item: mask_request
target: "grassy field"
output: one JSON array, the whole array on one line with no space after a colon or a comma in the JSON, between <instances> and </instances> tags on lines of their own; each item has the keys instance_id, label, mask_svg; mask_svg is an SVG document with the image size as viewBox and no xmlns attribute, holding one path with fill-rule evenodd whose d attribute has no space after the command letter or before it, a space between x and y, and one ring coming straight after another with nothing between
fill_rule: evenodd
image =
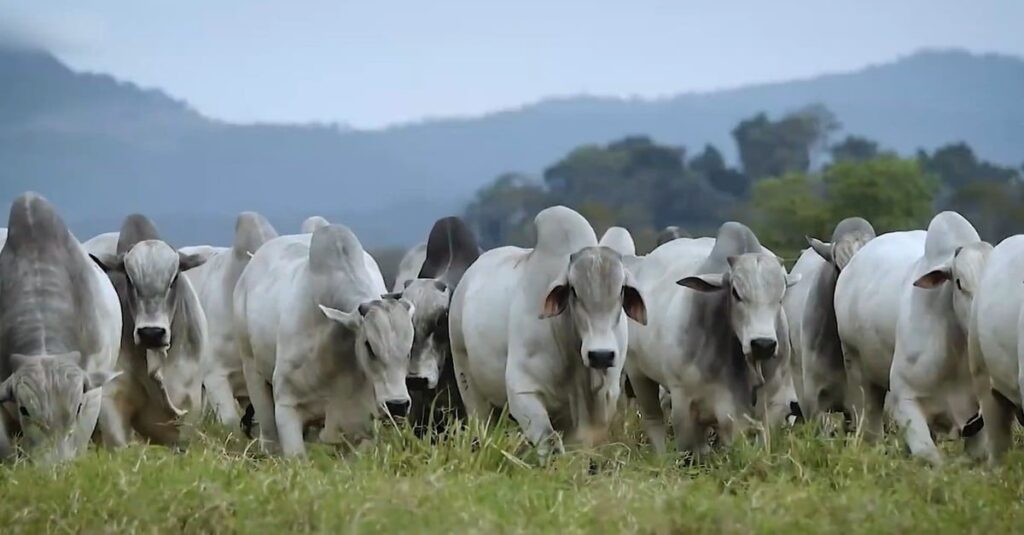
<instances>
[{"instance_id":1,"label":"grassy field","mask_svg":"<svg viewBox=\"0 0 1024 535\"><path fill-rule=\"evenodd\" d=\"M205 532L284 533L288 532L499 533L735 533L795 531L894 532L926 531L1011 533L1024 529L1024 455L1016 450L1001 468L972 465L949 443L950 463L938 470L907 458L895 437L875 446L862 445L856 437L828 438L812 425L774 433L768 446L752 441L742 443L700 466L686 466L673 456L656 457L641 443L635 420L617 427L616 442L596 451L573 451L540 468L517 432L506 425L490 429L468 429L437 445L416 439L407 431L386 428L374 449L343 456L318 445L305 460L280 460L255 455L249 444L211 432L198 438L186 454L157 447L136 446L117 452L94 450L74 463L54 469L21 464L0 468L0 528L3 533ZM595 475L590 472L592 459L599 467Z\"/></svg>"}]
</instances>

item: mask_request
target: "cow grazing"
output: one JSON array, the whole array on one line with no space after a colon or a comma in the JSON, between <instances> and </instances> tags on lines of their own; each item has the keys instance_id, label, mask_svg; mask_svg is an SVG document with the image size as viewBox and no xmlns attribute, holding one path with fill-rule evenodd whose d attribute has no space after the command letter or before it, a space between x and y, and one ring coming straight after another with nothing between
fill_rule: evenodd
<instances>
[{"instance_id":1,"label":"cow grazing","mask_svg":"<svg viewBox=\"0 0 1024 535\"><path fill-rule=\"evenodd\" d=\"M116 293L100 269L95 266L49 203L38 194L28 193L15 200L10 211L9 228L0 256L0 419L0 458L10 458L14 453L14 436L21 434L21 447L29 457L42 462L56 462L70 459L85 451L96 426L105 387L116 374L114 370L120 343L121 316Z\"/></svg>"},{"instance_id":2,"label":"cow grazing","mask_svg":"<svg viewBox=\"0 0 1024 535\"><path fill-rule=\"evenodd\" d=\"M461 394L469 417L487 417L493 408L508 405L510 413L543 460L553 451L563 451L563 440L555 430L567 433L567 439L588 445L604 442L620 391L620 378L627 348L627 316L644 324L647 316L644 300L618 252L598 245L592 226L580 215L567 207L558 206L542 210L534 219L538 240L535 249L504 247L487 251L467 270L453 297L449 321L453 360Z\"/></svg>"},{"instance_id":3,"label":"cow grazing","mask_svg":"<svg viewBox=\"0 0 1024 535\"><path fill-rule=\"evenodd\" d=\"M405 416L411 404L406 385L413 334L413 306L407 301L381 297L386 291L379 273L370 273L361 243L347 227L332 224L309 234L280 237L262 245L244 271L235 290L234 316L248 391L260 426L261 445L272 452L279 446L288 457L305 453L303 434L305 425L321 421L325 422L319 438L326 443L357 443L370 438L373 417Z\"/></svg>"},{"instance_id":4,"label":"cow grazing","mask_svg":"<svg viewBox=\"0 0 1024 535\"><path fill-rule=\"evenodd\" d=\"M787 292L784 305L789 321L793 357L791 361L800 399L800 404L808 419L820 412L839 412L848 416L844 359L836 322L834 300L837 277L856 252L875 236L874 228L865 219L854 217L845 219L835 227L831 242L825 243L812 237L808 239L811 247L802 254L792 272L801 274L802 280Z\"/></svg>"},{"instance_id":5,"label":"cow grazing","mask_svg":"<svg viewBox=\"0 0 1024 535\"><path fill-rule=\"evenodd\" d=\"M937 464L942 460L931 433L954 432L968 439L968 447L976 453L981 422L967 357L967 330L973 295L991 246L981 241L971 224L956 212L943 212L932 218L927 231L892 232L869 241L840 273L835 290L836 317L856 416L862 419L866 437L875 438L881 434L883 409L888 403L912 454ZM886 401L886 389L891 390L890 400Z\"/></svg>"},{"instance_id":6,"label":"cow grazing","mask_svg":"<svg viewBox=\"0 0 1024 535\"><path fill-rule=\"evenodd\" d=\"M662 405L659 400L659 385L667 389L671 398L672 421L679 450L697 455L705 454L709 447L706 437L709 428L715 430L721 444L728 445L748 417L760 412L770 423L790 414L795 395L787 370L788 336L782 302L786 289L798 280L796 276L788 276L779 258L763 249L752 232L740 223L725 223L715 239L676 239L664 244L645 257L637 270L637 278L648 301L648 325L630 324L630 355L625 364L643 418L645 431L657 452L665 449L666 433Z\"/></svg>"},{"instance_id":7,"label":"cow grazing","mask_svg":"<svg viewBox=\"0 0 1024 535\"><path fill-rule=\"evenodd\" d=\"M125 219L120 232L115 255L94 254L93 258L107 273L119 297L122 313L121 349L117 367L126 373L114 382L107 397L114 406L118 420L110 424L110 433L104 427L104 439L109 445L122 446L126 444L133 430L146 440L165 445L182 445L187 429L198 422L202 400L202 379L199 362L206 342L207 320L189 279L180 274L203 264L205 257L181 253L162 241L152 222L145 216L134 214Z\"/></svg>"},{"instance_id":8,"label":"cow grazing","mask_svg":"<svg viewBox=\"0 0 1024 535\"><path fill-rule=\"evenodd\" d=\"M1024 301L1024 278L1020 269L1024 262L1024 235L1017 235L1005 239L993 249L975 291L968 333L968 348L984 423L983 432L990 462L1001 461L1011 443L1011 424L1015 416L1024 424L1022 409L1022 382L1020 361L1024 354L1021 337L1024 332L1022 305Z\"/></svg>"},{"instance_id":9,"label":"cow grazing","mask_svg":"<svg viewBox=\"0 0 1024 535\"><path fill-rule=\"evenodd\" d=\"M407 282L417 278L421 270L426 259L427 249L427 243L423 242L408 250L402 258L400 262L397 274L392 288L394 292L400 292L404 290Z\"/></svg>"},{"instance_id":10,"label":"cow grazing","mask_svg":"<svg viewBox=\"0 0 1024 535\"><path fill-rule=\"evenodd\" d=\"M207 318L207 342L201 358L202 375L207 405L221 424L229 430L238 430L241 422L247 430L251 428L251 414L233 318L234 311L233 298L236 283L255 252L266 242L278 236L277 232L267 219L255 212L243 212L236 219L234 240L231 247L216 250L203 265L185 273L195 290ZM249 418L243 418L244 408ZM183 253L191 248L182 248Z\"/></svg>"},{"instance_id":11,"label":"cow grazing","mask_svg":"<svg viewBox=\"0 0 1024 535\"><path fill-rule=\"evenodd\" d=\"M446 217L436 221L429 234L423 263L417 277L405 283L402 296L415 306L416 313L414 317L415 337L412 350L408 384L413 401L413 422L421 433L432 419L435 431L441 432L448 417L463 418L464 412L452 363L449 336L449 312L450 298L466 271L479 257L479 248L475 236L463 220L457 217Z\"/></svg>"}]
</instances>

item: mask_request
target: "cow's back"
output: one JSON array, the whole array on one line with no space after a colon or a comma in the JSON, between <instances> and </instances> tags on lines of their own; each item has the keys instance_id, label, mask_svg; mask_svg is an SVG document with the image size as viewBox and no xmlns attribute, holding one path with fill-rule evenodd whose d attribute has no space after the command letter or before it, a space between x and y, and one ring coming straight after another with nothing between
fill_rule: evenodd
<instances>
[{"instance_id":1,"label":"cow's back","mask_svg":"<svg viewBox=\"0 0 1024 535\"><path fill-rule=\"evenodd\" d=\"M844 348L855 351L867 366L873 382L887 384L895 343L900 304L915 267L923 257L926 235L925 231L907 231L884 234L870 241L856 254L837 279L834 303L839 333Z\"/></svg>"}]
</instances>

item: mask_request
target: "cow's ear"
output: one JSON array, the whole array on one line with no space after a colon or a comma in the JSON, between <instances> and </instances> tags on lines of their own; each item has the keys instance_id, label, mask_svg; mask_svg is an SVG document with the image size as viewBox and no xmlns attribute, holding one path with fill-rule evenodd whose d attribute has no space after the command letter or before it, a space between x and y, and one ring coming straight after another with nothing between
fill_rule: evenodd
<instances>
[{"instance_id":1,"label":"cow's ear","mask_svg":"<svg viewBox=\"0 0 1024 535\"><path fill-rule=\"evenodd\" d=\"M122 374L122 371L106 370L96 371L86 373L86 379L83 384L83 393L99 388L103 386Z\"/></svg>"},{"instance_id":2,"label":"cow's ear","mask_svg":"<svg viewBox=\"0 0 1024 535\"><path fill-rule=\"evenodd\" d=\"M124 256L113 253L98 253L96 254L89 254L91 260L95 263L105 272L124 272Z\"/></svg>"},{"instance_id":3,"label":"cow's ear","mask_svg":"<svg viewBox=\"0 0 1024 535\"><path fill-rule=\"evenodd\" d=\"M723 274L703 274L684 278L677 281L678 285L704 293L718 291L722 290L725 286Z\"/></svg>"},{"instance_id":4,"label":"cow's ear","mask_svg":"<svg viewBox=\"0 0 1024 535\"><path fill-rule=\"evenodd\" d=\"M833 248L831 243L823 242L815 238L809 236L805 236L810 246L821 258L830 263L833 261Z\"/></svg>"},{"instance_id":5,"label":"cow's ear","mask_svg":"<svg viewBox=\"0 0 1024 535\"><path fill-rule=\"evenodd\" d=\"M623 308L627 316L642 325L647 325L647 309L643 297L638 289L636 280L628 270L625 273L625 283L623 287Z\"/></svg>"},{"instance_id":6,"label":"cow's ear","mask_svg":"<svg viewBox=\"0 0 1024 535\"><path fill-rule=\"evenodd\" d=\"M915 287L926 289L934 289L951 280L951 266L940 266L930 271L923 275L914 282Z\"/></svg>"},{"instance_id":7,"label":"cow's ear","mask_svg":"<svg viewBox=\"0 0 1024 535\"><path fill-rule=\"evenodd\" d=\"M362 315L356 312L352 313L347 313L337 309L319 305L319 307L324 315L329 319L337 323L350 330L355 331L361 323L362 319Z\"/></svg>"},{"instance_id":8,"label":"cow's ear","mask_svg":"<svg viewBox=\"0 0 1024 535\"><path fill-rule=\"evenodd\" d=\"M200 254L186 254L179 252L179 271L184 272L193 269L202 265L207 261L208 257Z\"/></svg>"},{"instance_id":9,"label":"cow's ear","mask_svg":"<svg viewBox=\"0 0 1024 535\"><path fill-rule=\"evenodd\" d=\"M571 288L567 281L568 271L564 271L550 286L546 296L540 318L544 319L557 316L563 312L567 306L569 297L571 293Z\"/></svg>"}]
</instances>

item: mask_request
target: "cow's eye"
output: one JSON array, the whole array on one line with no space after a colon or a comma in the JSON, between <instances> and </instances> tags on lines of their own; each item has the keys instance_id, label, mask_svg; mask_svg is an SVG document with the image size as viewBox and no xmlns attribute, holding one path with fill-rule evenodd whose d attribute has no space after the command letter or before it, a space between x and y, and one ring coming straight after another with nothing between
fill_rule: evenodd
<instances>
[{"instance_id":1,"label":"cow's eye","mask_svg":"<svg viewBox=\"0 0 1024 535\"><path fill-rule=\"evenodd\" d=\"M732 288L731 292L733 297L736 301L742 301L741 297L740 296L735 288Z\"/></svg>"},{"instance_id":2,"label":"cow's eye","mask_svg":"<svg viewBox=\"0 0 1024 535\"><path fill-rule=\"evenodd\" d=\"M80 416L82 409L83 405L84 404L80 403L79 404L76 411L76 415L78 415Z\"/></svg>"},{"instance_id":3,"label":"cow's eye","mask_svg":"<svg viewBox=\"0 0 1024 535\"><path fill-rule=\"evenodd\" d=\"M29 417L29 412L25 406L19 406L19 412L22 416L27 417Z\"/></svg>"},{"instance_id":4,"label":"cow's eye","mask_svg":"<svg viewBox=\"0 0 1024 535\"><path fill-rule=\"evenodd\" d=\"M368 342L364 342L364 345L369 357L374 358L375 356L373 349L369 342L367 341Z\"/></svg>"},{"instance_id":5,"label":"cow's eye","mask_svg":"<svg viewBox=\"0 0 1024 535\"><path fill-rule=\"evenodd\" d=\"M961 278L960 280L959 278L955 280L956 286L959 291L963 292L964 290L963 285L962 287Z\"/></svg>"}]
</instances>

